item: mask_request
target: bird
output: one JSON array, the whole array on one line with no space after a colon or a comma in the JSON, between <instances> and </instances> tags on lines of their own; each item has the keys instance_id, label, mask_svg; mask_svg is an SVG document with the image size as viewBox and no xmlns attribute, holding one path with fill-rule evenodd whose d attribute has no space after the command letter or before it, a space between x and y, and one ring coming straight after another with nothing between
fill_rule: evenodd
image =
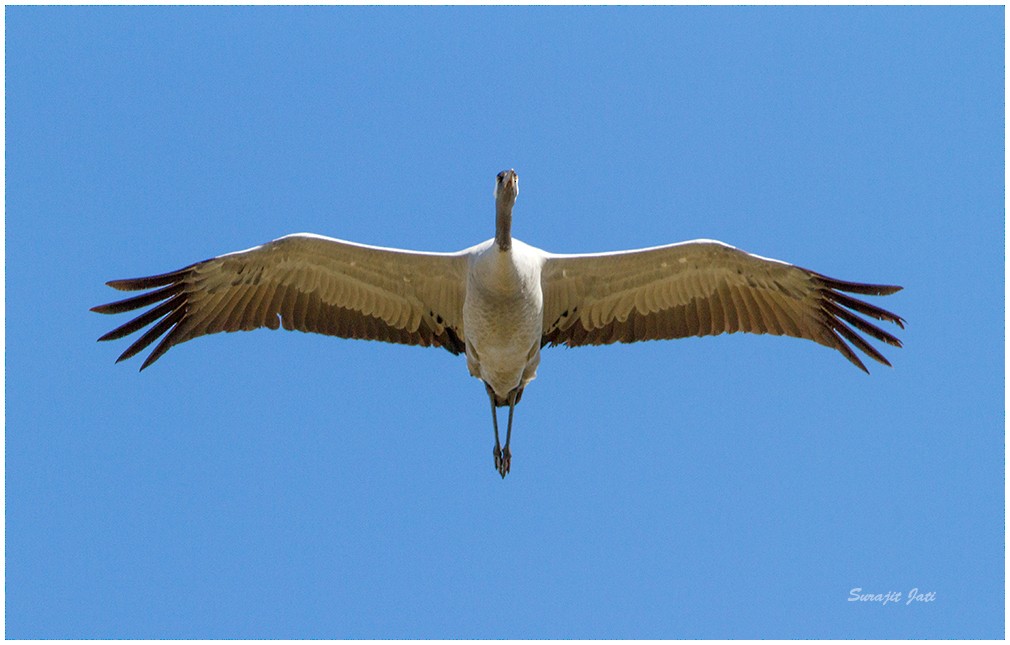
<instances>
[{"instance_id":1,"label":"bird","mask_svg":"<svg viewBox=\"0 0 1010 645\"><path fill-rule=\"evenodd\" d=\"M366 245L308 233L288 235L246 250L225 254L158 275L106 282L113 289L145 293L92 308L95 313L114 314L145 309L140 315L100 337L99 341L117 340L149 327L116 360L125 361L161 339L139 367L145 370L173 346L203 335L261 328L295 330L333 336L439 348L465 356L469 373L483 382L490 401L494 434L494 466L503 479L510 471L513 415L526 387L535 379L543 347L574 347L743 332L804 338L836 350L862 371L869 372L854 348L883 365L892 365L864 336L901 348L901 340L869 320L889 322L904 330L904 318L848 294L884 297L902 289L898 286L843 281L782 261L754 255L718 241L702 239L641 249L589 254L555 254L512 238L513 211L519 191L518 175L513 168L498 173L494 182L495 231L494 238L455 253L424 252ZM504 445L499 439L498 408L509 408Z\"/></svg>"}]
</instances>

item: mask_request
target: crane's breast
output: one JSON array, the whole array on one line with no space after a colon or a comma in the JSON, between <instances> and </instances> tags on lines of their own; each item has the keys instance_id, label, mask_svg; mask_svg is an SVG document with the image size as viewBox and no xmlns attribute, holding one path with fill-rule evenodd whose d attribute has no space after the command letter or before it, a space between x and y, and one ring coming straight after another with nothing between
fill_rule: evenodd
<instances>
[{"instance_id":1,"label":"crane's breast","mask_svg":"<svg viewBox=\"0 0 1010 645\"><path fill-rule=\"evenodd\" d=\"M471 374L484 380L501 395L531 379L539 359L539 349L542 332L543 296L540 283L539 264L524 262L513 254L492 248L471 263L463 312L468 362Z\"/></svg>"}]
</instances>

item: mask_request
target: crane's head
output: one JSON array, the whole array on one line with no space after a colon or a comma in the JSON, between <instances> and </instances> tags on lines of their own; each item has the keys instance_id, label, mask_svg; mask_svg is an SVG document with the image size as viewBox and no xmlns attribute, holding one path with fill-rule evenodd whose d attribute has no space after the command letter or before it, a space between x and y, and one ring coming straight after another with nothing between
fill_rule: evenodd
<instances>
[{"instance_id":1,"label":"crane's head","mask_svg":"<svg viewBox=\"0 0 1010 645\"><path fill-rule=\"evenodd\" d=\"M497 174L494 194L496 202L499 206L503 206L511 210L516 200L518 193L518 176L513 168L501 172Z\"/></svg>"}]
</instances>

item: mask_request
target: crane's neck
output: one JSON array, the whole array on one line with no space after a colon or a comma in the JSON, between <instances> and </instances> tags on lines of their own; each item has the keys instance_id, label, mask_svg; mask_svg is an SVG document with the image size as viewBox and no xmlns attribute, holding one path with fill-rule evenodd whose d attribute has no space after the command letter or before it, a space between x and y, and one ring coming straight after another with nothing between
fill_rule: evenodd
<instances>
[{"instance_id":1,"label":"crane's neck","mask_svg":"<svg viewBox=\"0 0 1010 645\"><path fill-rule=\"evenodd\" d=\"M495 242L501 252L508 252L512 246L511 230L512 216L512 205L500 201L496 206L496 223Z\"/></svg>"}]
</instances>

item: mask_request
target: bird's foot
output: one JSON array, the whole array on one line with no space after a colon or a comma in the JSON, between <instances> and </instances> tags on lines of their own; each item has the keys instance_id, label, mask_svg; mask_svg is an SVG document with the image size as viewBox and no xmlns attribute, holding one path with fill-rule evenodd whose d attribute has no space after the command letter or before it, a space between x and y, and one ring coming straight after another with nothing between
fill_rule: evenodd
<instances>
[{"instance_id":1,"label":"bird's foot","mask_svg":"<svg viewBox=\"0 0 1010 645\"><path fill-rule=\"evenodd\" d=\"M497 444L494 449L495 467L503 479L510 470L511 458L511 453L509 447L507 446L502 450Z\"/></svg>"}]
</instances>

